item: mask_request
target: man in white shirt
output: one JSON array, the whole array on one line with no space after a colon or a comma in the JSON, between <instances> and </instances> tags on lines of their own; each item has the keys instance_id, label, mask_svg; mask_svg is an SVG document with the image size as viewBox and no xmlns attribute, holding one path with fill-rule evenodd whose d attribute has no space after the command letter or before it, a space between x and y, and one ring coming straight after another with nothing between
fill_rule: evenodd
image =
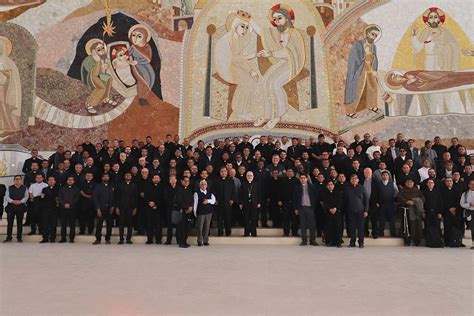
<instances>
[{"instance_id":1,"label":"man in white shirt","mask_svg":"<svg viewBox=\"0 0 474 316\"><path fill-rule=\"evenodd\" d=\"M423 182L424 180L429 178L428 172L430 168L431 170L431 165L429 159L424 159L423 162L423 166L417 170L420 176L420 182Z\"/></svg>"},{"instance_id":2,"label":"man in white shirt","mask_svg":"<svg viewBox=\"0 0 474 316\"><path fill-rule=\"evenodd\" d=\"M198 237L197 238L198 246L209 246L209 232L212 216L213 210L213 206L216 202L215 196L210 192L207 189L208 184L205 180L201 180L199 184L199 190L194 193L194 214L197 218Z\"/></svg>"},{"instance_id":3,"label":"man in white shirt","mask_svg":"<svg viewBox=\"0 0 474 316\"><path fill-rule=\"evenodd\" d=\"M471 179L468 184L469 190L463 193L460 200L460 205L464 210L465 208L465 213L464 215L468 221L470 230L471 230L471 234L472 244L471 249L474 249L474 218L473 220L474 212L474 179Z\"/></svg>"},{"instance_id":4,"label":"man in white shirt","mask_svg":"<svg viewBox=\"0 0 474 316\"><path fill-rule=\"evenodd\" d=\"M48 186L44 181L44 177L42 173L38 173L35 177L35 183L31 184L28 191L30 200L32 203L32 207L28 209L31 214L30 218L31 230L28 235L32 235L36 234L37 225L39 229L39 234L42 234L41 208L41 195L43 188Z\"/></svg>"},{"instance_id":5,"label":"man in white shirt","mask_svg":"<svg viewBox=\"0 0 474 316\"><path fill-rule=\"evenodd\" d=\"M367 149L366 153L370 161L374 159L373 154L375 151L379 151L380 153L381 149L379 143L379 141L377 137L374 137L372 140L372 145Z\"/></svg>"}]
</instances>

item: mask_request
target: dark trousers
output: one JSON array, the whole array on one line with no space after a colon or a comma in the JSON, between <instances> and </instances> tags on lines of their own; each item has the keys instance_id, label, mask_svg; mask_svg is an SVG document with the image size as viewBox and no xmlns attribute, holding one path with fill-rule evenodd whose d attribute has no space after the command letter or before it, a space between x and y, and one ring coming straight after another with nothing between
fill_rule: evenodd
<instances>
[{"instance_id":1,"label":"dark trousers","mask_svg":"<svg viewBox=\"0 0 474 316\"><path fill-rule=\"evenodd\" d=\"M373 237L378 237L380 230L379 226L380 222L379 208L374 205L369 207L368 216L364 218L365 234L367 236L369 236L369 228L368 230L369 225L369 221L370 221L371 227L371 233Z\"/></svg>"},{"instance_id":2,"label":"dark trousers","mask_svg":"<svg viewBox=\"0 0 474 316\"><path fill-rule=\"evenodd\" d=\"M295 213L291 202L284 202L282 212L283 210L283 224L282 222L283 230L285 235L289 235L290 231L290 227L291 228L291 232L295 237L298 233L298 229L299 223L298 215Z\"/></svg>"},{"instance_id":3,"label":"dark trousers","mask_svg":"<svg viewBox=\"0 0 474 316\"><path fill-rule=\"evenodd\" d=\"M395 203L389 203L385 204L382 204L379 209L379 221L380 219L379 227L379 231L378 236L382 236L383 238L387 220L389 223L390 234L392 238L393 237L396 236L395 220L396 214L396 210Z\"/></svg>"},{"instance_id":4,"label":"dark trousers","mask_svg":"<svg viewBox=\"0 0 474 316\"><path fill-rule=\"evenodd\" d=\"M125 227L127 227L127 231L126 240L131 240L132 236L133 228L133 213L131 209L119 209L119 237L122 242L124 239L124 233Z\"/></svg>"},{"instance_id":5,"label":"dark trousers","mask_svg":"<svg viewBox=\"0 0 474 316\"><path fill-rule=\"evenodd\" d=\"M258 209L252 203L248 203L243 205L244 227L244 235L247 236L251 235L255 237L256 235L257 237L257 230L256 230L258 218Z\"/></svg>"},{"instance_id":6,"label":"dark trousers","mask_svg":"<svg viewBox=\"0 0 474 316\"><path fill-rule=\"evenodd\" d=\"M172 209L167 209L166 212L166 217L167 233L167 237L166 241L167 243L171 243L173 235L173 227L174 225L172 223Z\"/></svg>"},{"instance_id":7,"label":"dark trousers","mask_svg":"<svg viewBox=\"0 0 474 316\"><path fill-rule=\"evenodd\" d=\"M234 226L243 227L244 225L243 217L243 213L241 209L240 208L238 203L234 203L232 206L232 222Z\"/></svg>"},{"instance_id":8,"label":"dark trousers","mask_svg":"<svg viewBox=\"0 0 474 316\"><path fill-rule=\"evenodd\" d=\"M256 209L258 210L256 211L260 213L261 226L264 227L268 227L268 206L266 201L264 201L261 205L260 209ZM245 220L245 212L244 214L244 222ZM257 222L258 220L258 214L257 216Z\"/></svg>"},{"instance_id":9,"label":"dark trousers","mask_svg":"<svg viewBox=\"0 0 474 316\"><path fill-rule=\"evenodd\" d=\"M157 243L161 243L162 235L161 209L154 209L150 207L146 207L145 211L146 215L146 223L147 241L152 242L154 237Z\"/></svg>"},{"instance_id":10,"label":"dark trousers","mask_svg":"<svg viewBox=\"0 0 474 316\"><path fill-rule=\"evenodd\" d=\"M218 232L218 236L222 236L224 232L224 227L225 229L225 233L226 237L231 235L232 220L232 206L230 205L228 201L219 201L219 205L214 209L217 209Z\"/></svg>"},{"instance_id":11,"label":"dark trousers","mask_svg":"<svg viewBox=\"0 0 474 316\"><path fill-rule=\"evenodd\" d=\"M36 233L37 227L38 227L40 233L42 233L42 227L41 202L41 196L34 197L29 210L31 213L29 217L30 224L32 233Z\"/></svg>"},{"instance_id":12,"label":"dark trousers","mask_svg":"<svg viewBox=\"0 0 474 316\"><path fill-rule=\"evenodd\" d=\"M310 232L310 236L309 234L310 241L314 241L316 237L316 229L317 221L315 216L315 212L313 207L304 206L303 205L299 211L299 215L301 227L301 236L303 241L307 241L307 230L311 231Z\"/></svg>"},{"instance_id":13,"label":"dark trousers","mask_svg":"<svg viewBox=\"0 0 474 316\"><path fill-rule=\"evenodd\" d=\"M181 220L177 228L178 242L179 245L186 245L189 233L190 227L191 229L191 224L193 216L191 212L191 214L183 213Z\"/></svg>"},{"instance_id":14,"label":"dark trousers","mask_svg":"<svg viewBox=\"0 0 474 316\"><path fill-rule=\"evenodd\" d=\"M325 225L325 215L323 210L318 204L314 210L315 214L316 226L317 237L321 237L324 231ZM300 219L301 221L301 217L300 215Z\"/></svg>"},{"instance_id":15,"label":"dark trousers","mask_svg":"<svg viewBox=\"0 0 474 316\"><path fill-rule=\"evenodd\" d=\"M137 231L139 235L144 235L145 231L146 230L148 226L147 221L147 211L148 207L145 204L144 200L140 197L139 205L137 209L137 213L133 220L134 220L134 227L136 231Z\"/></svg>"},{"instance_id":16,"label":"dark trousers","mask_svg":"<svg viewBox=\"0 0 474 316\"><path fill-rule=\"evenodd\" d=\"M365 233L364 226L364 217L363 212L348 212L347 216L349 217L349 225L350 243L353 245L356 241L356 237L358 237L359 244L362 245L364 244L364 237Z\"/></svg>"},{"instance_id":17,"label":"dark trousers","mask_svg":"<svg viewBox=\"0 0 474 316\"><path fill-rule=\"evenodd\" d=\"M114 214L110 214L110 209L102 209L101 212L101 216L97 218L96 232L95 237L96 235L96 240L101 241L102 235L102 231L104 220L106 223L106 234L105 239L106 241L110 241L112 233L113 223Z\"/></svg>"},{"instance_id":18,"label":"dark trousers","mask_svg":"<svg viewBox=\"0 0 474 316\"><path fill-rule=\"evenodd\" d=\"M340 211L338 211L334 214L332 214L328 211L326 211L325 226L325 241L326 245L336 246L341 244L342 236L342 215Z\"/></svg>"},{"instance_id":19,"label":"dark trousers","mask_svg":"<svg viewBox=\"0 0 474 316\"><path fill-rule=\"evenodd\" d=\"M58 209L56 208L45 208L47 209L42 209L42 227L43 225L42 232L43 240L48 241L54 241L56 240L57 218Z\"/></svg>"},{"instance_id":20,"label":"dark trousers","mask_svg":"<svg viewBox=\"0 0 474 316\"><path fill-rule=\"evenodd\" d=\"M12 239L13 226L15 218L16 216L17 226L17 240L22 240L22 228L24 212L24 207L20 207L12 205L7 208L7 239Z\"/></svg>"},{"instance_id":21,"label":"dark trousers","mask_svg":"<svg viewBox=\"0 0 474 316\"><path fill-rule=\"evenodd\" d=\"M76 214L76 210L75 208L71 208L67 209L62 207L60 216L61 218L61 240L66 240L67 232L67 228L69 225L70 230L69 234L70 240L74 240L75 236Z\"/></svg>"},{"instance_id":22,"label":"dark trousers","mask_svg":"<svg viewBox=\"0 0 474 316\"><path fill-rule=\"evenodd\" d=\"M273 224L272 227L277 228L283 227L282 226L282 216L283 208L282 206L278 206L277 202L273 202L273 200L270 205L270 213Z\"/></svg>"},{"instance_id":23,"label":"dark trousers","mask_svg":"<svg viewBox=\"0 0 474 316\"><path fill-rule=\"evenodd\" d=\"M462 243L462 226L464 225L463 218L457 215L459 211L458 209L456 215L452 215L449 211L446 211L443 218L444 228L444 239L445 245L450 246L454 246L457 244ZM461 239L461 242L458 240Z\"/></svg>"},{"instance_id":24,"label":"dark trousers","mask_svg":"<svg viewBox=\"0 0 474 316\"><path fill-rule=\"evenodd\" d=\"M96 211L94 208L93 201L89 199L83 197L81 200L81 205L79 213L77 214L78 216L79 225L81 234L84 234L87 227L87 230L88 234L92 234L94 226L94 220Z\"/></svg>"}]
</instances>

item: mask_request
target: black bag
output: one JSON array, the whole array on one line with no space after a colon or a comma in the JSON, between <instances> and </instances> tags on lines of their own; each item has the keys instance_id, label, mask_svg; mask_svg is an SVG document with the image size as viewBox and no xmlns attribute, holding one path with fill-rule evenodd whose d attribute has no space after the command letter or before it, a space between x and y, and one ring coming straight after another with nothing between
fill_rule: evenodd
<instances>
[{"instance_id":1,"label":"black bag","mask_svg":"<svg viewBox=\"0 0 474 316\"><path fill-rule=\"evenodd\" d=\"M171 221L173 225L177 225L181 222L183 210L173 209L171 213Z\"/></svg>"}]
</instances>

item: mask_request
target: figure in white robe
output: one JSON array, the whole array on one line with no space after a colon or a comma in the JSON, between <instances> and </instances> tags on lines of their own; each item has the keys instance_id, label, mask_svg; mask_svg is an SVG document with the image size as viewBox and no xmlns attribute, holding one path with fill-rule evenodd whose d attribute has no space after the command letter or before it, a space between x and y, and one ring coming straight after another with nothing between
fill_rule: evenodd
<instances>
[{"instance_id":1,"label":"figure in white robe","mask_svg":"<svg viewBox=\"0 0 474 316\"><path fill-rule=\"evenodd\" d=\"M253 48L249 47L251 42L251 29L249 25L250 14L240 10L227 16L226 27L227 33L220 38L216 43L213 55L215 68L220 77L230 84L235 84L236 88L231 101L232 115L239 120L251 121L256 120L260 112L258 101L256 94L260 75L256 61L256 42Z\"/></svg>"},{"instance_id":2,"label":"figure in white robe","mask_svg":"<svg viewBox=\"0 0 474 316\"><path fill-rule=\"evenodd\" d=\"M418 36L418 31L415 27L412 31L412 45L415 53L424 52L423 70L438 71L458 71L460 68L460 48L453 34L448 29L441 27L445 20L445 14L438 8L433 7L426 10L422 18L427 26ZM449 93L437 93L420 96L428 109L430 113L422 113L425 114L465 113L466 112L459 94L455 92Z\"/></svg>"},{"instance_id":3,"label":"figure in white robe","mask_svg":"<svg viewBox=\"0 0 474 316\"><path fill-rule=\"evenodd\" d=\"M21 109L22 91L19 71L14 61L10 57L12 49L12 45L10 40L4 36L0 36L0 116L0 136L6 136L20 130Z\"/></svg>"}]
</instances>

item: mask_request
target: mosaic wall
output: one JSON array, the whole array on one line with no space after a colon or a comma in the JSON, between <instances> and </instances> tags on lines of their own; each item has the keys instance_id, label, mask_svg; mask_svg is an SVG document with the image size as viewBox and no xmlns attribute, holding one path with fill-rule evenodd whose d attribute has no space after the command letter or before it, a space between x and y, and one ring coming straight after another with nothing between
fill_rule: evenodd
<instances>
[{"instance_id":1,"label":"mosaic wall","mask_svg":"<svg viewBox=\"0 0 474 316\"><path fill-rule=\"evenodd\" d=\"M46 0L39 1L9 0L0 2L0 111L0 143L20 143L28 148L53 149L58 142L70 147L88 135L95 141L105 138L134 139L150 135L159 139L170 133L194 139L210 139L218 135L270 133L305 136L318 134L339 135L348 140L356 133L370 132L386 140L399 130L419 140L438 134L444 139L455 135L471 145L474 133L474 34L470 29L474 2L458 0L445 1L377 0L287 0L281 3L270 0L129 0Z\"/></svg>"}]
</instances>

